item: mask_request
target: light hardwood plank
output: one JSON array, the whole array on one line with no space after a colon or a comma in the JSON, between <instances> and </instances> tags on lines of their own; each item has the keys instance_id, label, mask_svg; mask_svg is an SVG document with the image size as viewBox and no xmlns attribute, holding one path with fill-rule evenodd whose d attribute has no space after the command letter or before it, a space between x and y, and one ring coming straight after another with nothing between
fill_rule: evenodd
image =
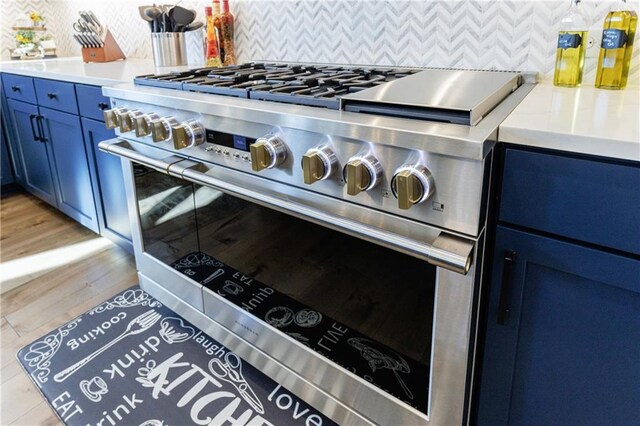
<instances>
[{"instance_id":1,"label":"light hardwood plank","mask_svg":"<svg viewBox=\"0 0 640 426\"><path fill-rule=\"evenodd\" d=\"M14 356L13 359L0 368L0 386L17 375L24 374L24 371L15 358Z\"/></svg>"},{"instance_id":2,"label":"light hardwood plank","mask_svg":"<svg viewBox=\"0 0 640 426\"><path fill-rule=\"evenodd\" d=\"M19 335L27 333L76 306L81 302L97 295L102 295L104 290L124 282L126 287L133 285L136 279L135 273L121 269L131 265L126 262L109 260L104 262L102 266L113 269L94 270L78 272L79 276L68 273L64 273L57 277L50 277L55 271L42 277L42 279L51 279L53 287L59 291L46 291L46 299L38 299L15 311L5 317ZM91 281L84 280L80 274L88 276ZM96 264L94 268L99 268L100 264ZM65 279L68 283L62 283Z\"/></svg>"},{"instance_id":3,"label":"light hardwood plank","mask_svg":"<svg viewBox=\"0 0 640 426\"><path fill-rule=\"evenodd\" d=\"M109 244L83 259L77 259L49 270L27 271L15 282L20 285L0 295L0 390L2 397L0 404L0 425L61 425L54 412L40 394L15 358L18 350L38 339L77 316L138 282L133 256L113 244ZM99 238L100 237L28 193L15 192L10 194L2 194L0 201L0 262L6 263L33 255ZM5 287L6 282L0 282L0 287Z\"/></svg>"},{"instance_id":4,"label":"light hardwood plank","mask_svg":"<svg viewBox=\"0 0 640 426\"><path fill-rule=\"evenodd\" d=\"M92 256L55 269L48 272L26 285L17 288L4 295L0 304L5 319L21 334L48 321L46 312L57 311L66 311L69 306L74 306L80 296L79 291L87 291L100 292L100 287L94 287L94 282L107 275L119 270L130 271L133 264L126 252L114 246L112 246ZM21 326L21 320L26 318L32 325L29 327ZM37 320L33 318L29 321L29 316L36 314L42 318ZM105 283L106 286L115 283ZM40 321L37 325L35 321Z\"/></svg>"},{"instance_id":5,"label":"light hardwood plank","mask_svg":"<svg viewBox=\"0 0 640 426\"><path fill-rule=\"evenodd\" d=\"M2 407L0 417L0 423L4 425L12 423L38 405L42 403L42 398L40 394L26 374L18 374L2 384Z\"/></svg>"},{"instance_id":6,"label":"light hardwood plank","mask_svg":"<svg viewBox=\"0 0 640 426\"><path fill-rule=\"evenodd\" d=\"M33 426L31 425L47 426L62 425L62 424L50 406L46 402L42 402L10 424L13 426Z\"/></svg>"}]
</instances>

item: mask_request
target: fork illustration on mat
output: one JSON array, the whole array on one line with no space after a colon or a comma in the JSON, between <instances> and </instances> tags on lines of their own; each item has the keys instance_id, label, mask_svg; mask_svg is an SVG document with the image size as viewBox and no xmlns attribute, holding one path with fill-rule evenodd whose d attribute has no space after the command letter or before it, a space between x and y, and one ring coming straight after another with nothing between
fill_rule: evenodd
<instances>
[{"instance_id":1,"label":"fork illustration on mat","mask_svg":"<svg viewBox=\"0 0 640 426\"><path fill-rule=\"evenodd\" d=\"M61 382L65 380L89 362L115 344L128 336L139 334L147 330L151 327L161 318L160 314L151 309L133 319L127 326L126 330L120 335L110 342L106 344L81 360L55 375L53 379L57 382Z\"/></svg>"}]
</instances>

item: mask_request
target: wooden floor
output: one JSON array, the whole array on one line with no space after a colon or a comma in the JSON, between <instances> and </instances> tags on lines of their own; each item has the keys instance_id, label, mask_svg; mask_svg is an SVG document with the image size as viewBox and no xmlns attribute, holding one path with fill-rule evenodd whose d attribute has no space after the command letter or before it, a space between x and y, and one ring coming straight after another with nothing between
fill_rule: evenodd
<instances>
[{"instance_id":1,"label":"wooden floor","mask_svg":"<svg viewBox=\"0 0 640 426\"><path fill-rule=\"evenodd\" d=\"M119 292L137 283L134 259L131 255L31 195L19 191L1 195L0 206L0 288L14 287L0 296L0 425L21 425L60 424L57 418L14 358L20 348Z\"/></svg>"}]
</instances>

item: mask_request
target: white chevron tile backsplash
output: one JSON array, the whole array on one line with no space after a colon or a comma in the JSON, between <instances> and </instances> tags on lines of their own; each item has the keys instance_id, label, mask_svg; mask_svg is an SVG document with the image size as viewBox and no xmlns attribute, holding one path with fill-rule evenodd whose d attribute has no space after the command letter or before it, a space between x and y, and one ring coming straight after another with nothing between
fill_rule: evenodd
<instances>
[{"instance_id":1,"label":"white chevron tile backsplash","mask_svg":"<svg viewBox=\"0 0 640 426\"><path fill-rule=\"evenodd\" d=\"M569 7L569 1L471 0L466 1L414 0L231 0L231 7L236 17L236 48L239 61L262 60L334 63L538 71L546 76L553 73L558 22ZM148 0L0 0L1 13L2 57L8 57L8 48L13 47L13 33L10 28L17 15L22 11L39 10L46 15L50 32L55 38L60 56L79 56L81 51L71 36L71 25L79 10L90 9L110 28L128 57L151 58L149 28L138 16L138 6L153 3ZM596 40L610 1L585 0L583 4ZM211 2L200 0L183 0L181 5L198 10L198 19L204 19L204 7ZM640 48L636 47L632 61L631 80L636 83L640 80ZM585 83L593 81L597 58L587 57ZM629 6L640 12L640 1L628 1Z\"/></svg>"}]
</instances>

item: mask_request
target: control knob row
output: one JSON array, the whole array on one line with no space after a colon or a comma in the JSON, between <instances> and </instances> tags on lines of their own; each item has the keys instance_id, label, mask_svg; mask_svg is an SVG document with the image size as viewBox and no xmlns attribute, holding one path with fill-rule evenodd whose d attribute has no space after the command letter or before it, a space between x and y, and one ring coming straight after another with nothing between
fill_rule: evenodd
<instances>
[{"instance_id":1,"label":"control knob row","mask_svg":"<svg viewBox=\"0 0 640 426\"><path fill-rule=\"evenodd\" d=\"M135 110L129 111L123 107L104 111L105 124L108 129L119 128L122 133L134 130L137 137L141 137L151 135L154 142L161 142L172 139L175 150L198 145L205 141L205 129L197 120L188 120L180 123L173 117L162 118L155 114L144 114ZM428 169L420 164L402 166L395 172L391 182L391 189L398 202L398 207L405 210L416 204L426 201L432 194L434 189L433 178ZM343 169L343 173L348 195L354 196L373 189L382 178L382 165L372 154L350 157ZM312 184L330 177L339 165L336 155L328 145L322 145L308 150L302 157L301 165L305 184ZM275 134L257 139L250 147L251 166L253 171L258 172L276 167L287 160L287 147L283 140Z\"/></svg>"},{"instance_id":2,"label":"control knob row","mask_svg":"<svg viewBox=\"0 0 640 426\"><path fill-rule=\"evenodd\" d=\"M205 128L196 120L188 120L180 123L173 117L160 117L155 113L144 114L136 110L130 111L125 108L116 108L104 111L105 125L108 129L113 129L118 128L122 133L134 131L137 137L142 137L151 135L154 142L162 142L172 138L175 150L198 145L205 141Z\"/></svg>"},{"instance_id":3,"label":"control knob row","mask_svg":"<svg viewBox=\"0 0 640 426\"><path fill-rule=\"evenodd\" d=\"M391 182L392 191L398 200L398 207L405 210L428 199L433 193L433 177L427 168L420 164L400 167L395 173ZM381 179L383 173L381 164L374 156L370 155L350 157L343 170L343 175L347 188L347 194L354 196L374 188ZM329 178L338 166L338 161L336 156L329 146L323 145L308 150L302 157L301 165L305 184L311 184ZM259 139L250 147L252 170L258 172L278 166L286 160L287 152L286 145L278 136L267 136Z\"/></svg>"}]
</instances>

